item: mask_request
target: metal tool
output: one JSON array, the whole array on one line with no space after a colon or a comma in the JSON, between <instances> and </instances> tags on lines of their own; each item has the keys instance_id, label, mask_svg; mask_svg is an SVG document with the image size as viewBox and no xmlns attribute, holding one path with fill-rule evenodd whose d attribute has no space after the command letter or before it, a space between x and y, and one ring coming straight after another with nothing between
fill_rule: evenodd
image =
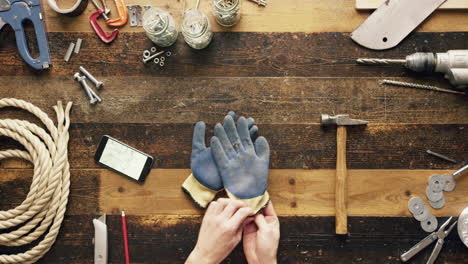
<instances>
[{"instance_id":1,"label":"metal tool","mask_svg":"<svg viewBox=\"0 0 468 264\"><path fill-rule=\"evenodd\" d=\"M69 61L75 46L75 43L71 42L73 43L70 43L68 48L64 57L64 61L67 62Z\"/></svg>"},{"instance_id":2,"label":"metal tool","mask_svg":"<svg viewBox=\"0 0 468 264\"><path fill-rule=\"evenodd\" d=\"M450 217L446 222L442 224L438 231L432 233L418 243L406 252L401 255L401 259L404 263L410 259L425 248L437 240L436 244L427 262L429 264L433 264L437 258L441 250L444 243L444 239L448 236L457 223L456 221L450 225L449 229L447 227L450 223L453 217Z\"/></svg>"},{"instance_id":3,"label":"metal tool","mask_svg":"<svg viewBox=\"0 0 468 264\"><path fill-rule=\"evenodd\" d=\"M458 219L458 228L457 226L459 236L461 240L465 245L467 248L468 246L468 207L465 207Z\"/></svg>"},{"instance_id":4,"label":"metal tool","mask_svg":"<svg viewBox=\"0 0 468 264\"><path fill-rule=\"evenodd\" d=\"M426 150L426 154L427 153L434 156L439 158L456 164L457 162L457 161L446 156L432 151L430 150Z\"/></svg>"},{"instance_id":5,"label":"metal tool","mask_svg":"<svg viewBox=\"0 0 468 264\"><path fill-rule=\"evenodd\" d=\"M336 213L335 220L336 234L347 234L347 218L346 195L347 178L346 155L346 141L347 133L346 126L365 125L369 122L368 121L352 119L347 115L342 115L330 116L322 113L321 118L321 126L337 125L337 150L336 173L335 200Z\"/></svg>"},{"instance_id":6,"label":"metal tool","mask_svg":"<svg viewBox=\"0 0 468 264\"><path fill-rule=\"evenodd\" d=\"M129 15L130 19L130 26L132 27L136 27L142 24L142 7L139 5L127 5Z\"/></svg>"},{"instance_id":7,"label":"metal tool","mask_svg":"<svg viewBox=\"0 0 468 264\"><path fill-rule=\"evenodd\" d=\"M98 5L95 1L96 0L92 0L93 3L97 9L97 11L93 12L90 16L90 23L96 33L101 40L105 43L110 43L115 40L119 32L118 29L114 29L112 33L109 35L107 35L98 23L97 21L100 16L104 14L105 10Z\"/></svg>"},{"instance_id":8,"label":"metal tool","mask_svg":"<svg viewBox=\"0 0 468 264\"><path fill-rule=\"evenodd\" d=\"M99 89L100 88L103 86L103 82L100 81L95 78L92 74L87 71L84 67L80 66L79 69L89 80L91 80L96 87L97 88Z\"/></svg>"},{"instance_id":9,"label":"metal tool","mask_svg":"<svg viewBox=\"0 0 468 264\"><path fill-rule=\"evenodd\" d=\"M468 170L468 165L465 165L465 166L458 170L454 173L452 174L448 174L444 175L445 181L444 191L445 191L449 192L454 190L456 186L456 178L464 172Z\"/></svg>"},{"instance_id":10,"label":"metal tool","mask_svg":"<svg viewBox=\"0 0 468 264\"><path fill-rule=\"evenodd\" d=\"M82 43L82 39L80 38L78 38L75 45L74 52L75 54L79 54L81 47Z\"/></svg>"},{"instance_id":11,"label":"metal tool","mask_svg":"<svg viewBox=\"0 0 468 264\"><path fill-rule=\"evenodd\" d=\"M144 55L143 62L146 63L151 60L160 55L164 53L164 49L163 51L160 51L152 55L146 55L148 54L145 50Z\"/></svg>"},{"instance_id":12,"label":"metal tool","mask_svg":"<svg viewBox=\"0 0 468 264\"><path fill-rule=\"evenodd\" d=\"M418 52L407 56L405 59L385 59L363 58L358 59L356 63L368 65L383 65L396 64L401 65L415 72L436 73L443 73L445 78L455 87L460 88L468 88L468 50L451 50L445 53ZM412 0L407 2L413 2Z\"/></svg>"},{"instance_id":13,"label":"metal tool","mask_svg":"<svg viewBox=\"0 0 468 264\"><path fill-rule=\"evenodd\" d=\"M40 0L0 0L0 31L5 25L9 24L15 32L16 43L19 54L28 65L37 70L49 69L51 62L46 32L42 14L41 4ZM34 25L34 30L39 51L39 56L33 59L29 51L24 29L24 22L28 20Z\"/></svg>"},{"instance_id":14,"label":"metal tool","mask_svg":"<svg viewBox=\"0 0 468 264\"><path fill-rule=\"evenodd\" d=\"M464 92L442 88L434 86L422 84L413 83L390 80L386 79L382 81L382 84L397 86L413 88L419 89L423 89L427 90L440 92L447 93L462 95L468 95Z\"/></svg>"},{"instance_id":15,"label":"metal tool","mask_svg":"<svg viewBox=\"0 0 468 264\"><path fill-rule=\"evenodd\" d=\"M128 20L128 10L123 0L114 0L115 3L117 8L118 14L119 17L115 19L111 19L106 21L107 25L116 27L120 27L126 24ZM106 0L102 0L104 1Z\"/></svg>"},{"instance_id":16,"label":"metal tool","mask_svg":"<svg viewBox=\"0 0 468 264\"><path fill-rule=\"evenodd\" d=\"M97 219L93 219L93 224L95 229L94 244L95 247L94 252L94 263L97 264L107 264L108 258L108 238L106 220L106 215L103 215Z\"/></svg>"},{"instance_id":17,"label":"metal tool","mask_svg":"<svg viewBox=\"0 0 468 264\"><path fill-rule=\"evenodd\" d=\"M78 81L80 83L90 100L90 104L94 104L98 101L93 95L89 86L86 81L86 77L85 76L81 76L79 73L75 73L74 75L74 79Z\"/></svg>"},{"instance_id":18,"label":"metal tool","mask_svg":"<svg viewBox=\"0 0 468 264\"><path fill-rule=\"evenodd\" d=\"M78 0L72 7L65 9L61 9L57 4L56 0L47 0L48 4L51 9L60 14L61 14L72 17L77 16L83 13L83 12L86 8L88 4L88 0Z\"/></svg>"},{"instance_id":19,"label":"metal tool","mask_svg":"<svg viewBox=\"0 0 468 264\"><path fill-rule=\"evenodd\" d=\"M362 23L355 31L351 33L351 38L357 43L369 49L380 50L388 49L396 46L446 0L387 0Z\"/></svg>"}]
</instances>

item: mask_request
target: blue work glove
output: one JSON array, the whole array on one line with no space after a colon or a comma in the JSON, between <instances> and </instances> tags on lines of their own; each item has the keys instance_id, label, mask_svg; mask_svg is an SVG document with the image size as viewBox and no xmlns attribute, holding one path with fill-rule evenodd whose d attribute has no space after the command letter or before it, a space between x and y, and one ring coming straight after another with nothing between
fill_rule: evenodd
<instances>
[{"instance_id":1,"label":"blue work glove","mask_svg":"<svg viewBox=\"0 0 468 264\"><path fill-rule=\"evenodd\" d=\"M237 130L232 116L226 116L223 127L218 123L215 127L215 135L211 140L212 153L226 191L229 198L243 201L248 206L256 212L266 206L269 200L269 195L267 190L269 167L269 156L270 152L267 140L263 137L259 137L253 144L248 127L248 120L243 117L239 117Z\"/></svg>"},{"instance_id":2,"label":"blue work glove","mask_svg":"<svg viewBox=\"0 0 468 264\"><path fill-rule=\"evenodd\" d=\"M202 208L206 208L209 203L213 200L217 192L223 189L223 184L217 168L213 158L211 149L205 146L205 133L206 127L204 121L198 121L195 126L192 143L191 166L192 170L192 174L186 179L182 185L182 189L194 200L196 204ZM255 138L258 128L254 123L254 119L249 117L248 122L249 133ZM235 119L235 113L231 111L227 114L231 119Z\"/></svg>"}]
</instances>

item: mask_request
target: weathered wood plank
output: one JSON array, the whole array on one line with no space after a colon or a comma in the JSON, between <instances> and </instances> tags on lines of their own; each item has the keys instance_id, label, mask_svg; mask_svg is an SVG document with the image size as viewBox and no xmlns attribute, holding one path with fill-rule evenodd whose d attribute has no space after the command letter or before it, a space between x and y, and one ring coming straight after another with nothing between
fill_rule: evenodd
<instances>
[{"instance_id":1,"label":"weathered wood plank","mask_svg":"<svg viewBox=\"0 0 468 264\"><path fill-rule=\"evenodd\" d=\"M226 78L128 77L98 77L105 82L105 87L99 91L104 103L93 106L78 83L70 77L23 76L21 77L0 77L0 82L4 85L0 93L0 97L12 97L24 99L35 104L51 116L56 116L51 107L59 100L74 102L71 118L72 123L194 123L199 120L211 123L219 122L227 111L232 110L255 118L261 123L288 124L317 124L321 113L349 114L356 118L361 118L374 123L456 124L468 124L468 106L466 97L423 90L382 85L377 78L294 78L290 77L272 78L253 78L231 77ZM10 111L1 109L0 117L25 119L25 114L19 111ZM422 82L418 80L405 78L404 81ZM433 83L425 79L424 83Z\"/></svg>"},{"instance_id":2,"label":"weathered wood plank","mask_svg":"<svg viewBox=\"0 0 468 264\"><path fill-rule=\"evenodd\" d=\"M193 203L180 189L181 184L189 174L190 170L176 169L153 169L143 185L132 182L125 177L106 169L80 170L72 169L71 174L72 183L67 215L107 213L119 215L120 210L124 210L131 215L149 215L156 214L179 215L199 215L203 213ZM427 178L434 173L446 173L450 171L424 170L349 170L348 215L353 216L382 216L393 217L410 216L407 207L407 201L411 195L419 196L425 199L424 191L427 184ZM334 170L271 170L268 189L279 215L334 216ZM6 175L0 179L1 210L10 209L22 202L29 189L31 170L13 170L1 169L2 175ZM455 192L445 193L447 204L442 210L431 210L433 214L439 216L458 215L467 203L466 191L468 190L468 181L460 181Z\"/></svg>"},{"instance_id":3,"label":"weathered wood plank","mask_svg":"<svg viewBox=\"0 0 468 264\"><path fill-rule=\"evenodd\" d=\"M121 34L110 46L100 42L94 33L48 33L52 60L52 68L41 76L61 76L70 79L80 66L84 66L95 75L112 78L122 76L174 76L195 77L210 76L271 77L290 76L313 77L358 77L407 76L411 74L398 66L376 67L357 65L354 61L360 57L379 57L400 58L417 51L444 52L451 49L459 49L468 46L468 38L466 32L434 33L414 33L402 42L399 47L385 52L370 51L355 44L350 38L348 33L241 33L237 32L215 33L213 41L208 48L198 51L190 49L179 36L179 42L170 48L173 54L162 68L151 63L145 65L142 61L142 53L152 45L143 32ZM2 64L1 76L16 76L33 75L32 71L18 55L12 32L0 36L0 60ZM83 39L84 43L79 55L75 56L67 63L62 59L70 43L79 37Z\"/></svg>"},{"instance_id":4,"label":"weathered wood plank","mask_svg":"<svg viewBox=\"0 0 468 264\"><path fill-rule=\"evenodd\" d=\"M468 139L468 130L465 125L420 125L370 124L366 127L360 127L348 128L347 152L348 168L355 169L459 169L468 158L468 150L466 146ZM100 168L93 158L99 142L103 135L109 135L155 157L154 168L190 168L191 143L193 130L193 123L167 124L85 124L72 124L70 131L71 135L69 145L69 158L72 168ZM271 147L270 169L334 169L336 165L336 128L323 128L318 124L265 124L263 119L258 118L260 134L267 138ZM1 161L0 167L7 168L30 168L29 164L23 161L11 160ZM428 149L447 155L457 160L459 164L453 164L429 155L424 151ZM1 149L21 148L19 144L8 138L0 137ZM212 130L214 122L208 124L206 143L213 134ZM216 118L219 122L223 116L218 114ZM246 116L258 116L254 114Z\"/></svg>"},{"instance_id":5,"label":"weathered wood plank","mask_svg":"<svg viewBox=\"0 0 468 264\"><path fill-rule=\"evenodd\" d=\"M262 32L307 32L354 31L370 13L366 12L356 12L354 0L337 0L331 5L325 1L315 0L284 0L282 1L269 1L266 8L258 7L254 2L242 1L242 18L239 24L232 28L223 28L217 25L212 15L212 6L211 1L204 1L200 3L200 10L209 17L214 31ZM45 20L49 32L62 31L92 31L88 19L89 15L96 10L90 2L86 11L80 17L70 18L55 13L44 1ZM468 20L463 12L436 12L417 30L424 31L465 31ZM148 0L128 0L126 4L150 5L162 8L172 13L178 25L181 25L183 10L195 6L195 0L187 1L162 0L155 3ZM142 31L141 27L134 28L126 24L120 31ZM60 6L72 5L73 0L59 1ZM107 4L112 10L111 17L116 14L114 4Z\"/></svg>"},{"instance_id":6,"label":"weathered wood plank","mask_svg":"<svg viewBox=\"0 0 468 264\"><path fill-rule=\"evenodd\" d=\"M371 9L375 9L377 8L384 3L384 0L356 0L356 9L360 9L364 10ZM439 9L468 9L468 3L464 0L448 0L440 6Z\"/></svg>"},{"instance_id":7,"label":"weathered wood plank","mask_svg":"<svg viewBox=\"0 0 468 264\"><path fill-rule=\"evenodd\" d=\"M346 238L341 238L334 235L333 217L280 217L281 229L281 236L278 253L279 263L357 263L372 264L382 262L392 264L401 263L398 256L427 235L419 227L416 220L409 218L350 217L350 236ZM128 227L130 252L132 263L166 263L183 262L195 245L201 217L177 216L138 216L128 215ZM93 263L93 246L91 242L94 233L91 221L96 215L67 216L66 217L57 241L49 253L39 263L46 263L50 264L61 263L84 264ZM106 217L109 231L109 263L122 263L124 260L121 233L121 221L118 215ZM452 264L464 263L466 256L466 249L454 231L453 232L446 240L437 262ZM244 255L241 247L237 247L224 263L246 263ZM428 248L416 256L411 263L426 263L431 251L432 250ZM12 250L0 246L0 253L10 252Z\"/></svg>"}]
</instances>

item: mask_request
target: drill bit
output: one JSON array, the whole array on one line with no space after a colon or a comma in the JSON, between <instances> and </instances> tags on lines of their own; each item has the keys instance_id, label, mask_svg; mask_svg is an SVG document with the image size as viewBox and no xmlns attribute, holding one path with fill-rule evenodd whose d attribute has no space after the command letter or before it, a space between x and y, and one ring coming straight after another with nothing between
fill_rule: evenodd
<instances>
[{"instance_id":1,"label":"drill bit","mask_svg":"<svg viewBox=\"0 0 468 264\"><path fill-rule=\"evenodd\" d=\"M389 80L383 80L382 83L385 84L390 85L407 87L412 88L423 89L441 92L454 94L465 95L465 93L464 92L456 91L448 89L440 88L435 86L425 85L413 83L404 82Z\"/></svg>"},{"instance_id":2,"label":"drill bit","mask_svg":"<svg viewBox=\"0 0 468 264\"><path fill-rule=\"evenodd\" d=\"M395 64L404 65L406 64L406 60L404 59L385 59L367 58L359 58L355 61L359 64L368 65L386 65Z\"/></svg>"},{"instance_id":3,"label":"drill bit","mask_svg":"<svg viewBox=\"0 0 468 264\"><path fill-rule=\"evenodd\" d=\"M427 153L434 156L442 159L456 164L458 162L446 156L432 151L430 150L426 150L426 154Z\"/></svg>"}]
</instances>

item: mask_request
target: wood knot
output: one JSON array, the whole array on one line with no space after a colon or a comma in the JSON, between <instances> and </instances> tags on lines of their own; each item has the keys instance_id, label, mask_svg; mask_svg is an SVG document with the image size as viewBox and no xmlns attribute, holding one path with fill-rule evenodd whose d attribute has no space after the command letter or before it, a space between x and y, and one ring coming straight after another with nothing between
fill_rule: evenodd
<instances>
[{"instance_id":1,"label":"wood knot","mask_svg":"<svg viewBox=\"0 0 468 264\"><path fill-rule=\"evenodd\" d=\"M290 205L292 208L297 208L297 203L295 202L291 202Z\"/></svg>"},{"instance_id":2,"label":"wood knot","mask_svg":"<svg viewBox=\"0 0 468 264\"><path fill-rule=\"evenodd\" d=\"M289 184L293 185L297 182L294 181L296 180L292 178L290 179L289 180Z\"/></svg>"},{"instance_id":3,"label":"wood knot","mask_svg":"<svg viewBox=\"0 0 468 264\"><path fill-rule=\"evenodd\" d=\"M405 195L409 197L410 195L411 197L411 193L408 189L406 192L405 190Z\"/></svg>"},{"instance_id":4,"label":"wood knot","mask_svg":"<svg viewBox=\"0 0 468 264\"><path fill-rule=\"evenodd\" d=\"M122 187L119 187L118 190L119 193L121 193L125 191L126 190Z\"/></svg>"}]
</instances>

